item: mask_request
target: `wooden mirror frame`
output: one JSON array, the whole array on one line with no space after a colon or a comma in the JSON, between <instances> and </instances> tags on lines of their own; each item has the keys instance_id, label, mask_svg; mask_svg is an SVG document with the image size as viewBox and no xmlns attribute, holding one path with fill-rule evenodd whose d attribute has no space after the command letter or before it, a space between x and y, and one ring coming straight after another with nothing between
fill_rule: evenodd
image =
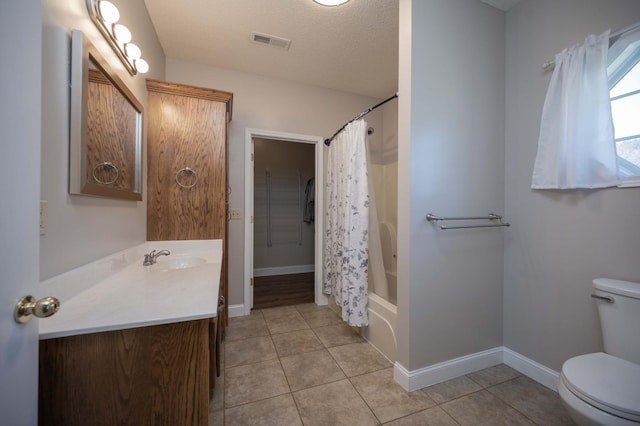
<instances>
[{"instance_id":1,"label":"wooden mirror frame","mask_svg":"<svg viewBox=\"0 0 640 426\"><path fill-rule=\"evenodd\" d=\"M79 30L72 30L71 64L70 115L69 194L97 196L142 201L142 132L143 106L108 64L89 40ZM102 74L104 82L110 82L132 107L131 113L135 115L133 127L136 135L116 135L116 137L129 138L135 146L129 150L134 157L126 162L133 164L133 170L125 169L121 170L108 159L92 167L88 164L89 142L89 78L93 67ZM101 165L112 168L116 175L113 181L102 181L95 176L96 168ZM120 188L116 183L119 176L131 176L131 188ZM110 134L110 132L91 129L93 133ZM122 126L115 126L110 130L121 130Z\"/></svg>"}]
</instances>

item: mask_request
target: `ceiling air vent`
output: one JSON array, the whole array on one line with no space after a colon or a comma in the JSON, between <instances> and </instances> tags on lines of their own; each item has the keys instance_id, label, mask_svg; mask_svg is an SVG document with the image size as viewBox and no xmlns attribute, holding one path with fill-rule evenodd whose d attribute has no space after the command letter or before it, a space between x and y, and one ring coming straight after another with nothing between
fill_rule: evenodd
<instances>
[{"instance_id":1,"label":"ceiling air vent","mask_svg":"<svg viewBox=\"0 0 640 426\"><path fill-rule=\"evenodd\" d=\"M290 46L291 40L276 36L253 32L251 36L251 40L255 43L267 45L285 50L288 50Z\"/></svg>"}]
</instances>

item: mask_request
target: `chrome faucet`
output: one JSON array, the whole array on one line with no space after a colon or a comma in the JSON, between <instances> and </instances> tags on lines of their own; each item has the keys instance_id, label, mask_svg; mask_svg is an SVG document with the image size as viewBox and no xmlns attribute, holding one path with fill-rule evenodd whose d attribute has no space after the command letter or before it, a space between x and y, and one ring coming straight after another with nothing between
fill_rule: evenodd
<instances>
[{"instance_id":1,"label":"chrome faucet","mask_svg":"<svg viewBox=\"0 0 640 426\"><path fill-rule=\"evenodd\" d=\"M162 250L156 253L155 249L149 253L144 255L144 259L143 266L149 266L155 264L158 257L163 255L167 256L171 253L167 250Z\"/></svg>"}]
</instances>

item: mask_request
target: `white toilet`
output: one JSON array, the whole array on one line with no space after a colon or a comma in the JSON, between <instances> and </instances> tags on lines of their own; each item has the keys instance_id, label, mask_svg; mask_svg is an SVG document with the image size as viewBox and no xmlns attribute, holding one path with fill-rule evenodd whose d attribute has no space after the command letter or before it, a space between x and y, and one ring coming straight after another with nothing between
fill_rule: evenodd
<instances>
[{"instance_id":1,"label":"white toilet","mask_svg":"<svg viewBox=\"0 0 640 426\"><path fill-rule=\"evenodd\" d=\"M563 366L558 385L559 395L573 420L580 425L604 425L611 426L640 424L640 283L636 283L609 279L595 279L593 285L595 290L592 295L596 300L601 323L605 353L600 352L578 356L567 360Z\"/></svg>"}]
</instances>

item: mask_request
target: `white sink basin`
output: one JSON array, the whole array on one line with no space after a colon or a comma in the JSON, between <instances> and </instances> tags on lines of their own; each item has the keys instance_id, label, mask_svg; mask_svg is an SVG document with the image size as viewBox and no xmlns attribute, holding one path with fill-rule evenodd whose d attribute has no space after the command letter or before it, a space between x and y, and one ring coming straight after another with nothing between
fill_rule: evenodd
<instances>
[{"instance_id":1,"label":"white sink basin","mask_svg":"<svg viewBox=\"0 0 640 426\"><path fill-rule=\"evenodd\" d=\"M157 267L164 270L169 269L174 270L191 268L195 267L200 266L206 263L206 259L199 257L187 256L173 255L163 257L157 260Z\"/></svg>"}]
</instances>

